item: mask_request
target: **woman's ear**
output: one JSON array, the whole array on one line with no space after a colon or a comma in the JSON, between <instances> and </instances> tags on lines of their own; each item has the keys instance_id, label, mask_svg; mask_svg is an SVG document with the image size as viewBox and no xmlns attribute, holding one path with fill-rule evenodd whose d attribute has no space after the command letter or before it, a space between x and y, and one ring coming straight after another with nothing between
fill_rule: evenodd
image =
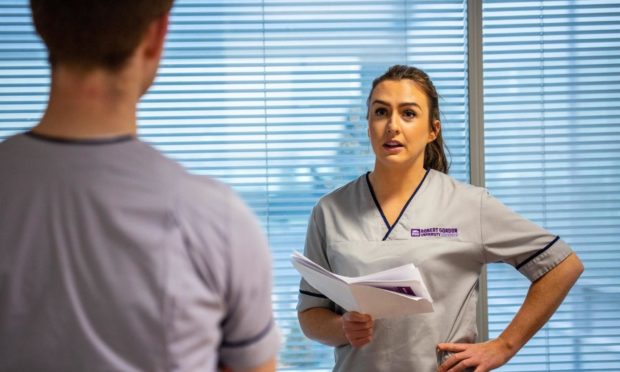
<instances>
[{"instance_id":1,"label":"woman's ear","mask_svg":"<svg viewBox=\"0 0 620 372\"><path fill-rule=\"evenodd\" d=\"M441 124L439 120L434 120L434 121L432 125L431 130L429 134L429 143L437 139L441 130Z\"/></svg>"}]
</instances>

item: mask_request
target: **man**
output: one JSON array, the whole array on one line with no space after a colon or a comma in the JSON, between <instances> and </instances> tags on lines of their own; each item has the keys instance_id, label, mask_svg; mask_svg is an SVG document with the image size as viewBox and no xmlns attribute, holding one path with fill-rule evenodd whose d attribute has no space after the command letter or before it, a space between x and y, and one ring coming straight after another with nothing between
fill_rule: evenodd
<instances>
[{"instance_id":1,"label":"man","mask_svg":"<svg viewBox=\"0 0 620 372\"><path fill-rule=\"evenodd\" d=\"M229 188L211 179L193 176L136 137L136 104L154 80L161 56L172 0L31 0L31 5L35 27L48 48L52 77L48 107L39 124L29 132L15 136L0 144L0 371L213 371L219 367L234 371L274 371L279 338L271 310L271 272L268 248L255 217Z\"/></svg>"}]
</instances>

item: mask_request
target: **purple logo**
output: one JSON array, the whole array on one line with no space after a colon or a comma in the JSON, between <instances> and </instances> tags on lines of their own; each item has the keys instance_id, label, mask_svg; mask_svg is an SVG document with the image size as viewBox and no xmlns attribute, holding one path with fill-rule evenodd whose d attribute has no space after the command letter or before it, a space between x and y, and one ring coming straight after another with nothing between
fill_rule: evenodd
<instances>
[{"instance_id":1,"label":"purple logo","mask_svg":"<svg viewBox=\"0 0 620 372\"><path fill-rule=\"evenodd\" d=\"M411 237L458 237L458 228L446 228L442 227L442 228L435 227L433 228L411 228Z\"/></svg>"}]
</instances>

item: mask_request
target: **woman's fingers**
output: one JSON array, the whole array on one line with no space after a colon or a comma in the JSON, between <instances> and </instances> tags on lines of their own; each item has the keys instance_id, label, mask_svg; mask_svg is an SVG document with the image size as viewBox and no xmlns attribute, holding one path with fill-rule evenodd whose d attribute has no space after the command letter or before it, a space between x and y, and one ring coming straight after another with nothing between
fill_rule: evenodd
<instances>
[{"instance_id":1,"label":"woman's fingers","mask_svg":"<svg viewBox=\"0 0 620 372\"><path fill-rule=\"evenodd\" d=\"M347 312L343 315L343 319L347 322L372 322L373 320L371 316L367 314L363 314L358 312L352 311L351 312Z\"/></svg>"},{"instance_id":2,"label":"woman's fingers","mask_svg":"<svg viewBox=\"0 0 620 372\"><path fill-rule=\"evenodd\" d=\"M343 322L343 329L346 337L353 347L359 347L368 343L372 340L372 336L374 324L374 321L370 315L356 312L347 312L342 316Z\"/></svg>"}]
</instances>

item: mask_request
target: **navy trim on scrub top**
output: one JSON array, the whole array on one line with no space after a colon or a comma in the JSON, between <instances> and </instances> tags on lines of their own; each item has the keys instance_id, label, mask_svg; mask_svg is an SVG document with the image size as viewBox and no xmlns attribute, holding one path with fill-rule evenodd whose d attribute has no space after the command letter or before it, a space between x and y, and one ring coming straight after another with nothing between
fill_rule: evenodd
<instances>
[{"instance_id":1,"label":"navy trim on scrub top","mask_svg":"<svg viewBox=\"0 0 620 372\"><path fill-rule=\"evenodd\" d=\"M385 223L388 228L388 230L382 240L385 241L388 237L391 232L398 223L408 206L424 182L426 178L430 171L429 168L424 175L424 176L410 197L401 210L399 215L391 227L385 216L377 199L373 188L370 182L369 177L370 172L366 172L366 180L371 194L376 206L382 217Z\"/></svg>"},{"instance_id":2,"label":"navy trim on scrub top","mask_svg":"<svg viewBox=\"0 0 620 372\"><path fill-rule=\"evenodd\" d=\"M523 266L544 252L557 242L560 238L559 236L556 236L556 238L546 246L536 252L521 263L516 266L517 271L518 270Z\"/></svg>"},{"instance_id":3,"label":"navy trim on scrub top","mask_svg":"<svg viewBox=\"0 0 620 372\"><path fill-rule=\"evenodd\" d=\"M367 184L368 186L375 205L379 211L382 218L387 228L390 229L390 225L381 208L377 198L376 197L374 190L370 182L369 177L370 172L367 172L365 176L366 178Z\"/></svg>"},{"instance_id":4,"label":"navy trim on scrub top","mask_svg":"<svg viewBox=\"0 0 620 372\"><path fill-rule=\"evenodd\" d=\"M315 297L322 298L327 298L327 297L321 294L319 294L303 290L300 289L299 292L302 294Z\"/></svg>"},{"instance_id":5,"label":"navy trim on scrub top","mask_svg":"<svg viewBox=\"0 0 620 372\"><path fill-rule=\"evenodd\" d=\"M74 145L98 145L111 144L123 142L135 139L136 137L132 135L124 135L107 138L85 139L69 139L38 134L31 131L23 133L32 138L49 142Z\"/></svg>"},{"instance_id":6,"label":"navy trim on scrub top","mask_svg":"<svg viewBox=\"0 0 620 372\"><path fill-rule=\"evenodd\" d=\"M222 347L235 348L243 347L254 343L258 341L268 334L271 329L272 329L273 325L273 319L271 319L266 327L254 336L247 339L233 342L222 341L221 345Z\"/></svg>"}]
</instances>

